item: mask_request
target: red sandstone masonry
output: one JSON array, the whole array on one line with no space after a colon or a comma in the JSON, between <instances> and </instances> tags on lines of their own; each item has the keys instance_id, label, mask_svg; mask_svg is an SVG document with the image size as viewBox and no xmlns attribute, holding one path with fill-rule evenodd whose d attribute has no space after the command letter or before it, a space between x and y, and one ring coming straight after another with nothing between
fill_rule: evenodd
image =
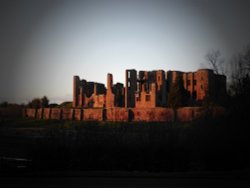
<instances>
[{"instance_id":1,"label":"red sandstone masonry","mask_svg":"<svg viewBox=\"0 0 250 188\"><path fill-rule=\"evenodd\" d=\"M74 109L70 109L64 108L62 110L62 119L65 120L72 120L74 116Z\"/></svg>"},{"instance_id":2,"label":"red sandstone masonry","mask_svg":"<svg viewBox=\"0 0 250 188\"><path fill-rule=\"evenodd\" d=\"M75 109L74 115L74 119L77 120L82 120L83 118L83 110L81 109Z\"/></svg>"},{"instance_id":3,"label":"red sandstone masonry","mask_svg":"<svg viewBox=\"0 0 250 188\"><path fill-rule=\"evenodd\" d=\"M37 109L27 108L26 111L26 115L27 117L36 118Z\"/></svg>"},{"instance_id":4,"label":"red sandstone masonry","mask_svg":"<svg viewBox=\"0 0 250 188\"><path fill-rule=\"evenodd\" d=\"M223 98L226 94L226 76L216 74L210 69L200 69L195 72L167 71L162 70L142 71L137 72L135 69L125 70L125 88L122 84L116 85L118 84L113 85L113 78L112 74L108 73L107 78L107 88L105 88L104 84L93 82L88 82L84 79L80 80L79 76L73 76L73 101L72 106L82 108L105 108L121 107L130 108L145 108L166 107L167 96L167 92L170 92L171 85L175 83L178 78L182 79L184 88L188 91L192 99L199 103L204 101L206 94L213 96L219 96ZM186 120L187 118L183 117L185 113L189 113L187 109L180 111L183 115L180 114L180 120ZM125 105L123 104L125 99Z\"/></svg>"},{"instance_id":5,"label":"red sandstone masonry","mask_svg":"<svg viewBox=\"0 0 250 188\"><path fill-rule=\"evenodd\" d=\"M52 108L36 109L28 108L23 111L25 117L48 119L59 119L57 120L64 119L71 120L76 119L74 120L95 121L101 121L105 120L110 121L134 121L157 122L168 122L176 120L178 121L185 122L204 118L206 114L206 109L202 107L186 107L180 108L176 110L176 119L174 116L174 110L170 108L157 107L155 108L122 108L116 107L118 108L112 108L104 109L100 108L96 109L70 109ZM222 107L214 107L210 110L211 114L215 118L223 116L225 113L225 109ZM0 108L0 115L4 114ZM7 109L3 112L7 114ZM20 114L22 114L22 110L20 110Z\"/></svg>"},{"instance_id":6,"label":"red sandstone masonry","mask_svg":"<svg viewBox=\"0 0 250 188\"><path fill-rule=\"evenodd\" d=\"M133 121L137 121L156 122L167 122L174 121L174 113L173 109L168 108L164 108L159 107L155 108L135 108L131 109L131 110L133 114Z\"/></svg>"},{"instance_id":7,"label":"red sandstone masonry","mask_svg":"<svg viewBox=\"0 0 250 188\"><path fill-rule=\"evenodd\" d=\"M44 108L43 119L50 119L51 117L51 109L49 108Z\"/></svg>"},{"instance_id":8,"label":"red sandstone masonry","mask_svg":"<svg viewBox=\"0 0 250 188\"><path fill-rule=\"evenodd\" d=\"M37 108L37 119L43 119L44 108L43 110L43 108L39 108L38 110Z\"/></svg>"},{"instance_id":9,"label":"red sandstone masonry","mask_svg":"<svg viewBox=\"0 0 250 188\"><path fill-rule=\"evenodd\" d=\"M129 121L129 110L126 108L108 108L110 109L106 109L106 120L109 121Z\"/></svg>"},{"instance_id":10,"label":"red sandstone masonry","mask_svg":"<svg viewBox=\"0 0 250 188\"><path fill-rule=\"evenodd\" d=\"M61 120L62 114L62 109L58 108L52 108L51 111L51 119L54 119Z\"/></svg>"},{"instance_id":11,"label":"red sandstone masonry","mask_svg":"<svg viewBox=\"0 0 250 188\"><path fill-rule=\"evenodd\" d=\"M103 109L84 109L83 112L83 120L88 121L102 121L103 119Z\"/></svg>"},{"instance_id":12,"label":"red sandstone masonry","mask_svg":"<svg viewBox=\"0 0 250 188\"><path fill-rule=\"evenodd\" d=\"M204 108L202 107L192 107L193 111L193 119L200 119L205 117L206 113Z\"/></svg>"},{"instance_id":13,"label":"red sandstone masonry","mask_svg":"<svg viewBox=\"0 0 250 188\"><path fill-rule=\"evenodd\" d=\"M182 122L191 121L193 120L193 108L191 107L184 107L182 108L178 108L176 112L177 120Z\"/></svg>"}]
</instances>

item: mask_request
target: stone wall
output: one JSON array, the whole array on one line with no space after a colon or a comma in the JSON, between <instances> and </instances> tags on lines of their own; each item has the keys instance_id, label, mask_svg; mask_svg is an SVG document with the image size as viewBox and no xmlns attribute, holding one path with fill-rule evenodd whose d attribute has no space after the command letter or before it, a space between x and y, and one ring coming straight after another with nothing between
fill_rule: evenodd
<instances>
[{"instance_id":1,"label":"stone wall","mask_svg":"<svg viewBox=\"0 0 250 188\"><path fill-rule=\"evenodd\" d=\"M29 109L26 109L25 113L26 111L26 115L27 117L36 118L37 109L27 108Z\"/></svg>"},{"instance_id":2,"label":"stone wall","mask_svg":"<svg viewBox=\"0 0 250 188\"><path fill-rule=\"evenodd\" d=\"M118 108L112 108L106 109L106 120L109 121L129 121L129 109L124 108L120 108L116 107Z\"/></svg>"},{"instance_id":3,"label":"stone wall","mask_svg":"<svg viewBox=\"0 0 250 188\"><path fill-rule=\"evenodd\" d=\"M94 121L134 121L157 122L170 122L175 121L186 122L195 120L203 118L208 115L215 118L222 117L225 113L225 109L222 107L215 107L207 109L200 107L186 107L178 108L175 112L173 109L169 108L158 107L154 108L124 108L114 107L116 108L101 109L103 108L79 109L70 109L54 108L34 109L28 108L23 110L25 118L26 117L41 119L73 120ZM20 110L20 114L22 114L22 110ZM2 113L0 108L0 114Z\"/></svg>"},{"instance_id":4,"label":"stone wall","mask_svg":"<svg viewBox=\"0 0 250 188\"><path fill-rule=\"evenodd\" d=\"M194 120L204 118L206 114L206 112L204 108L200 107L192 107L193 111L193 115L192 113L193 117Z\"/></svg>"},{"instance_id":5,"label":"stone wall","mask_svg":"<svg viewBox=\"0 0 250 188\"><path fill-rule=\"evenodd\" d=\"M42 108L38 109L37 108L37 113L36 118L38 119L42 119L43 117L43 115L44 109Z\"/></svg>"},{"instance_id":6,"label":"stone wall","mask_svg":"<svg viewBox=\"0 0 250 188\"><path fill-rule=\"evenodd\" d=\"M142 92L141 90L137 98L136 99L136 108L142 109L141 108L145 109L154 108L155 110L157 100L156 97L156 84L154 83L152 84L151 85L151 90L149 91L145 91L143 88L144 88L144 84L142 85Z\"/></svg>"},{"instance_id":7,"label":"stone wall","mask_svg":"<svg viewBox=\"0 0 250 188\"><path fill-rule=\"evenodd\" d=\"M51 117L51 109L49 108L44 108L43 117L43 119L50 119Z\"/></svg>"},{"instance_id":8,"label":"stone wall","mask_svg":"<svg viewBox=\"0 0 250 188\"><path fill-rule=\"evenodd\" d=\"M51 111L51 119L55 119L60 120L62 116L62 109L60 108L52 108Z\"/></svg>"},{"instance_id":9,"label":"stone wall","mask_svg":"<svg viewBox=\"0 0 250 188\"><path fill-rule=\"evenodd\" d=\"M193 108L191 107L185 107L177 109L176 114L176 119L179 121L185 122L186 121L192 121L194 116L193 115Z\"/></svg>"},{"instance_id":10,"label":"stone wall","mask_svg":"<svg viewBox=\"0 0 250 188\"><path fill-rule=\"evenodd\" d=\"M205 118L203 117L209 116L215 118L221 117L226 114L225 109L225 108L217 106L216 107L212 107L208 109L206 109L202 107L185 107L177 109L176 114L176 119L177 121L186 122L195 120Z\"/></svg>"},{"instance_id":11,"label":"stone wall","mask_svg":"<svg viewBox=\"0 0 250 188\"><path fill-rule=\"evenodd\" d=\"M84 109L83 112L83 120L88 121L102 121L103 119L103 109Z\"/></svg>"},{"instance_id":12,"label":"stone wall","mask_svg":"<svg viewBox=\"0 0 250 188\"><path fill-rule=\"evenodd\" d=\"M77 120L82 120L83 118L83 110L81 109L75 109L74 114L74 119Z\"/></svg>"},{"instance_id":13,"label":"stone wall","mask_svg":"<svg viewBox=\"0 0 250 188\"><path fill-rule=\"evenodd\" d=\"M64 108L62 110L62 119L65 120L72 120L74 116L74 109L70 109Z\"/></svg>"},{"instance_id":14,"label":"stone wall","mask_svg":"<svg viewBox=\"0 0 250 188\"><path fill-rule=\"evenodd\" d=\"M167 122L174 121L174 113L173 109L168 108L164 108L158 107L156 108L135 108L131 109L132 114L131 114L133 122L134 121L142 121L151 122L149 121L156 122Z\"/></svg>"}]
</instances>

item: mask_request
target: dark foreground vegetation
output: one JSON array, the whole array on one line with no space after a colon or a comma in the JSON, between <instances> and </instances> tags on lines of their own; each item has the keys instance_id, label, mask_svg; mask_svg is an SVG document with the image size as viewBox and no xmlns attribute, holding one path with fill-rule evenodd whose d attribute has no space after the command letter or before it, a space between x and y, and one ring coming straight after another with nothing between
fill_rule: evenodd
<instances>
[{"instance_id":1,"label":"dark foreground vegetation","mask_svg":"<svg viewBox=\"0 0 250 188\"><path fill-rule=\"evenodd\" d=\"M202 120L186 123L175 122L171 123L125 123L91 122L67 121L43 120L22 119L2 120L0 126L0 142L1 172L29 171L78 170L127 171L173 172L182 171L215 171L250 170L250 129L247 119L236 119L235 116L228 116L220 119L214 119L206 118ZM19 158L23 159L27 159L26 162L18 161Z\"/></svg>"}]
</instances>

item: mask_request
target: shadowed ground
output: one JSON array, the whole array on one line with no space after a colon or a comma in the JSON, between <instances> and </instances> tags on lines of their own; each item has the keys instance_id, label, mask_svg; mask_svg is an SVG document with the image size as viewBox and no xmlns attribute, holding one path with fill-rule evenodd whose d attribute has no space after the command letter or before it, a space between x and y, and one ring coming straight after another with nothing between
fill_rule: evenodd
<instances>
[{"instance_id":1,"label":"shadowed ground","mask_svg":"<svg viewBox=\"0 0 250 188\"><path fill-rule=\"evenodd\" d=\"M80 172L77 176L75 173L73 177L69 176L65 177L63 176L59 176L31 177L4 177L0 178L1 184L5 187L38 187L36 188L45 187L107 187L153 187L157 188L164 187L170 188L175 187L183 188L182 187L217 187L219 188L224 187L237 187L241 188L250 186L250 178L233 178L229 176L219 177L179 177L177 176L173 177L155 176L151 177L137 176L132 177L128 176L119 177L110 176L112 177L86 177L82 177Z\"/></svg>"},{"instance_id":2,"label":"shadowed ground","mask_svg":"<svg viewBox=\"0 0 250 188\"><path fill-rule=\"evenodd\" d=\"M234 123L226 119L197 121L186 123L114 123L92 122L33 120L31 119L21 119L17 120L5 120L1 122L0 131L0 145L1 171L15 171L18 165L29 171L68 170L74 170L87 171L91 170L112 171L138 171L161 172L186 172L248 170L250 169L249 134L249 127L247 123L234 126ZM28 162L21 162L17 159L24 159Z\"/></svg>"},{"instance_id":3,"label":"shadowed ground","mask_svg":"<svg viewBox=\"0 0 250 188\"><path fill-rule=\"evenodd\" d=\"M211 120L207 119L186 123L115 123L66 121L21 119L14 120L2 120L0 125L0 184L4 187L101 187L222 187L249 187L250 158L249 153L250 134L248 123L242 122L236 127L234 122L229 119L223 119Z\"/></svg>"}]
</instances>

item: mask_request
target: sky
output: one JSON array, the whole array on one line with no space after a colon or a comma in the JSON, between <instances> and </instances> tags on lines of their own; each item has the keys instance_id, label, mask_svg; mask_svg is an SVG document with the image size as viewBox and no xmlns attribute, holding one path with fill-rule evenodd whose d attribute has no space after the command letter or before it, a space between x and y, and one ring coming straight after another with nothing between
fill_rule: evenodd
<instances>
[{"instance_id":1,"label":"sky","mask_svg":"<svg viewBox=\"0 0 250 188\"><path fill-rule=\"evenodd\" d=\"M250 44L250 0L244 0L162 0L91 0L87 1L73 0L2 0L0 4L0 64L0 102L5 101L20 103L26 103L36 97L47 96L51 103L55 102L72 101L73 85L73 75L79 75L81 79L98 82L106 84L107 73L112 73L114 82L125 82L125 69L150 70L166 70L195 71L201 68L208 68L205 58L206 53L212 49L219 50L227 63L234 54L242 50L244 46Z\"/></svg>"}]
</instances>

